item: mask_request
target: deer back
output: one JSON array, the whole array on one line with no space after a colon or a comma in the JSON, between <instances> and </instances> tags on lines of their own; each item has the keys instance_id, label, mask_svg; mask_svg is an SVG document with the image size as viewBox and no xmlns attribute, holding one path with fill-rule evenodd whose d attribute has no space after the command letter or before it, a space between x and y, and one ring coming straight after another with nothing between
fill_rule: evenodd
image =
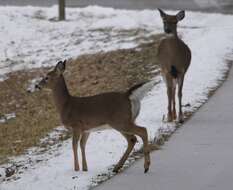
<instances>
[{"instance_id":1,"label":"deer back","mask_svg":"<svg viewBox=\"0 0 233 190\"><path fill-rule=\"evenodd\" d=\"M83 130L90 130L95 127L103 125L108 124L112 126L124 125L131 120L131 108L130 101L126 93L122 93L112 92L110 93L105 93L93 96L85 97L71 97L67 103L67 104L60 116L61 116L62 123L66 126L74 127L83 128Z\"/></svg>"}]
</instances>

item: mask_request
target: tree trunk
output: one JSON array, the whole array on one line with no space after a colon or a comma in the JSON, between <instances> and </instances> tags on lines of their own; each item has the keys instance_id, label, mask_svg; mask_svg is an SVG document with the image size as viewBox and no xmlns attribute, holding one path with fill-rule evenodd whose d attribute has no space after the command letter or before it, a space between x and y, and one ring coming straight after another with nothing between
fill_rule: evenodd
<instances>
[{"instance_id":1,"label":"tree trunk","mask_svg":"<svg viewBox=\"0 0 233 190\"><path fill-rule=\"evenodd\" d=\"M65 0L59 0L59 20L65 20Z\"/></svg>"}]
</instances>

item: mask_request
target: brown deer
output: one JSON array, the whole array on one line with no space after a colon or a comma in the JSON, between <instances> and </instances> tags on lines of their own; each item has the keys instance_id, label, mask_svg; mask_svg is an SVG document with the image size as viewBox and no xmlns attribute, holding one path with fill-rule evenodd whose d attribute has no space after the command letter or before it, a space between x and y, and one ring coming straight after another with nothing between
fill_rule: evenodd
<instances>
[{"instance_id":1,"label":"brown deer","mask_svg":"<svg viewBox=\"0 0 233 190\"><path fill-rule=\"evenodd\" d=\"M113 172L118 172L125 162L133 148L137 140L136 135L142 138L145 160L144 165L145 173L149 170L150 160L148 141L148 136L146 128L137 126L134 122L140 111L140 102L137 96L133 96L135 92L146 83L137 84L125 92L112 92L86 97L78 97L70 95L63 74L65 70L66 62L59 61L52 71L48 72L46 76L35 86L38 90L44 87L52 90L53 96L57 110L59 112L61 121L65 127L71 129L73 136L72 141L74 161L74 167L75 171L79 170L78 156L77 151L79 139L80 140L80 144L82 156L82 167L83 171L88 171L85 152L85 146L90 132L106 128L106 125L118 131L124 136L128 143L128 147L120 160L114 168Z\"/></svg>"},{"instance_id":2,"label":"brown deer","mask_svg":"<svg viewBox=\"0 0 233 190\"><path fill-rule=\"evenodd\" d=\"M187 45L181 40L177 34L177 23L182 20L185 16L185 11L181 11L175 15L169 15L160 9L158 9L161 17L163 21L164 31L167 35L161 42L158 49L158 61L161 67L161 71L165 81L167 88L168 106L167 121L169 122L173 121L177 119L175 95L176 95L176 86L178 83L178 90L179 110L179 114L178 118L179 122L183 123L182 100L182 92L185 74L189 67L191 60L191 51Z\"/></svg>"}]
</instances>

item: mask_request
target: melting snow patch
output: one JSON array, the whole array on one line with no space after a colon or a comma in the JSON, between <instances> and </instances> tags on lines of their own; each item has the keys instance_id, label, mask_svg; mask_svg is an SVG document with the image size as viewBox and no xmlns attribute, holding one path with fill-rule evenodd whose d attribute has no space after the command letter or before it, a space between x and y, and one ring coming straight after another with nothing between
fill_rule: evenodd
<instances>
[{"instance_id":1,"label":"melting snow patch","mask_svg":"<svg viewBox=\"0 0 233 190\"><path fill-rule=\"evenodd\" d=\"M5 169L4 168L0 168L0 184L2 182L5 177Z\"/></svg>"},{"instance_id":2,"label":"melting snow patch","mask_svg":"<svg viewBox=\"0 0 233 190\"><path fill-rule=\"evenodd\" d=\"M14 113L8 113L10 114L5 114L1 116L0 117L0 123L5 123L7 121L16 117L16 114Z\"/></svg>"},{"instance_id":3,"label":"melting snow patch","mask_svg":"<svg viewBox=\"0 0 233 190\"><path fill-rule=\"evenodd\" d=\"M35 78L29 81L28 87L27 88L27 92L33 93L34 91L35 93L36 88L35 90L35 85L41 80L43 79L40 77L39 78Z\"/></svg>"}]
</instances>

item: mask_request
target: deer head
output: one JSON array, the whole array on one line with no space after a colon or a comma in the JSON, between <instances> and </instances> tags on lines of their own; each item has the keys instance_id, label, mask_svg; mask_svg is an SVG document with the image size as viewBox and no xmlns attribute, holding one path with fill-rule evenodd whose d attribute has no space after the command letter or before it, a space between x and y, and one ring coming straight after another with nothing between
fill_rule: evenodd
<instances>
[{"instance_id":1,"label":"deer head","mask_svg":"<svg viewBox=\"0 0 233 190\"><path fill-rule=\"evenodd\" d=\"M177 23L182 20L185 16L185 11L183 11L183 10L179 12L175 15L169 15L165 13L165 12L160 9L158 9L160 13L160 15L163 21L164 27L164 32L167 33L171 33L177 35Z\"/></svg>"},{"instance_id":2,"label":"deer head","mask_svg":"<svg viewBox=\"0 0 233 190\"><path fill-rule=\"evenodd\" d=\"M43 88L49 89L53 89L54 86L58 80L58 78L62 75L65 70L66 64L66 60L64 61L59 61L52 71L48 72L45 77L43 77L41 81L35 86L36 89L41 90Z\"/></svg>"}]
</instances>

